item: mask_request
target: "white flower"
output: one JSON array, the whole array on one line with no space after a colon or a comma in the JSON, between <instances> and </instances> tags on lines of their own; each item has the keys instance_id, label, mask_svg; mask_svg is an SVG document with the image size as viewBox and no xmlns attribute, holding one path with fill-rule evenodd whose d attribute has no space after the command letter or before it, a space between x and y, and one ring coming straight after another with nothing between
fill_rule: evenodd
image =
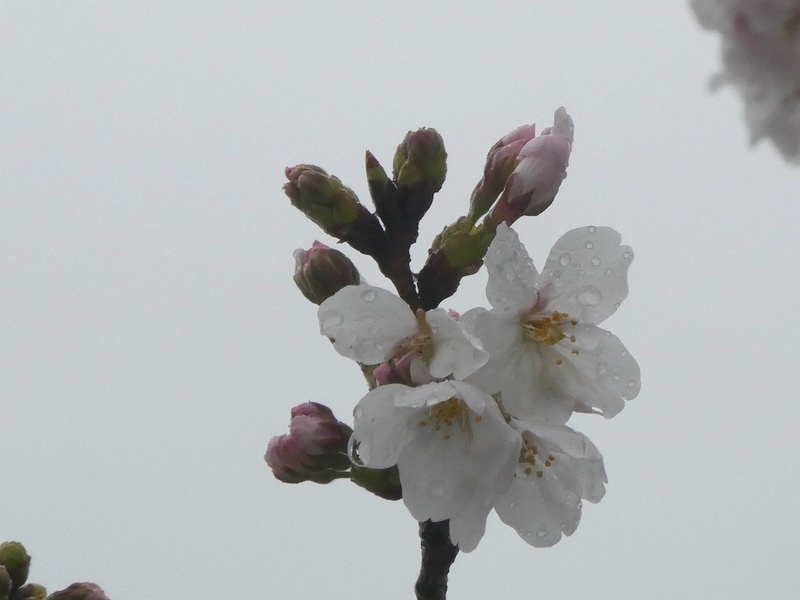
<instances>
[{"instance_id":1,"label":"white flower","mask_svg":"<svg viewBox=\"0 0 800 600\"><path fill-rule=\"evenodd\" d=\"M493 310L474 309L463 315L461 321L471 327L490 355L489 362L467 379L491 395L500 392L503 405L513 417L528 420L546 418L555 423L565 423L573 410L600 412L607 418L615 415L624 407L624 400L634 398L641 388L639 367L616 336L595 326L614 313L627 294L627 270L634 255L628 246L621 246L619 234L608 227L590 227L569 231L554 245L540 276L513 229L501 224L484 260L488 271L487 296Z\"/></svg>"},{"instance_id":2,"label":"white flower","mask_svg":"<svg viewBox=\"0 0 800 600\"><path fill-rule=\"evenodd\" d=\"M388 291L369 285L356 285L344 287L320 305L318 312L321 333L330 338L337 352L364 365L375 365L411 352L419 353L421 361L431 377L439 379L451 376L461 380L486 363L488 355L483 349L479 340L464 330L461 325L441 308L415 314L403 300Z\"/></svg>"},{"instance_id":3,"label":"white flower","mask_svg":"<svg viewBox=\"0 0 800 600\"><path fill-rule=\"evenodd\" d=\"M720 31L722 38L723 71L713 79L713 86L732 83L744 98L746 120L749 126L753 143L764 137L770 137L781 152L788 159L800 163L800 0L692 0L692 6L703 28Z\"/></svg>"},{"instance_id":4,"label":"white flower","mask_svg":"<svg viewBox=\"0 0 800 600\"><path fill-rule=\"evenodd\" d=\"M520 429L523 442L513 481L509 490L496 500L495 509L502 521L515 529L526 542L536 547L552 546L560 540L563 534L569 536L577 529L581 515L581 498L596 503L604 496L607 479L601 455L595 446L583 435L565 426L560 426L541 421L526 423L514 420L513 425Z\"/></svg>"},{"instance_id":5,"label":"white flower","mask_svg":"<svg viewBox=\"0 0 800 600\"><path fill-rule=\"evenodd\" d=\"M522 443L521 434L507 424L496 403L491 397L465 382L449 380L413 388L398 384L388 384L371 390L356 406L353 439L359 459L369 468L386 468L397 465L402 486L404 503L417 521L450 519L450 540L466 553L474 549L485 532L486 519L496 499L511 486Z\"/></svg>"}]
</instances>

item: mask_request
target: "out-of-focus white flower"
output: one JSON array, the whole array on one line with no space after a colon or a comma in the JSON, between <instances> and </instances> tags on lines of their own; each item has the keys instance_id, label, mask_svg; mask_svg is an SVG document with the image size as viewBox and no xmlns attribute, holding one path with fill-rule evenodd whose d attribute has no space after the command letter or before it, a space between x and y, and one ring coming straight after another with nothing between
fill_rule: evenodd
<instances>
[{"instance_id":1,"label":"out-of-focus white flower","mask_svg":"<svg viewBox=\"0 0 800 600\"><path fill-rule=\"evenodd\" d=\"M567 427L540 421L526 423L514 420L512 424L521 433L522 445L513 480L510 489L496 500L495 509L502 521L515 529L523 540L535 547L552 546L560 540L563 534L570 536L577 528L581 518L582 498L596 504L604 497L607 479L601 454L586 436Z\"/></svg>"},{"instance_id":2,"label":"out-of-focus white flower","mask_svg":"<svg viewBox=\"0 0 800 600\"><path fill-rule=\"evenodd\" d=\"M529 421L544 418L558 424L566 423L573 411L599 412L609 419L623 408L625 400L634 398L640 390L640 373L638 365L616 336L595 326L614 313L627 294L627 271L633 257L630 247L620 245L619 233L607 227L587 227L570 231L555 244L540 276L513 229L501 224L484 260L488 271L487 296L493 310L478 308L464 314L460 320L477 335L490 355L490 361L467 379L491 395L500 392L503 405L513 417Z\"/></svg>"},{"instance_id":3,"label":"out-of-focus white flower","mask_svg":"<svg viewBox=\"0 0 800 600\"><path fill-rule=\"evenodd\" d=\"M770 137L782 154L791 161L800 162L800 0L692 0L692 6L703 28L719 31L722 36L723 71L711 81L714 86L730 83L738 89L745 101L745 115L753 144L764 137Z\"/></svg>"},{"instance_id":4,"label":"out-of-focus white flower","mask_svg":"<svg viewBox=\"0 0 800 600\"><path fill-rule=\"evenodd\" d=\"M553 201L565 177L574 138L574 128L572 119L563 107L559 107L554 114L554 125L543 130L540 135L529 140L519 151L515 168L508 178L503 192L491 213L492 220L497 223L505 222L511 224L522 215L535 216L544 211Z\"/></svg>"},{"instance_id":5,"label":"out-of-focus white flower","mask_svg":"<svg viewBox=\"0 0 800 600\"><path fill-rule=\"evenodd\" d=\"M376 365L393 358L399 358L411 353L418 357L415 371L420 373L415 379L415 383L425 383L432 378L440 379L451 376L461 380L486 363L488 356L478 339L469 333L443 309L439 308L425 312L419 311L415 314L402 299L383 289L364 284L344 287L321 304L318 313L321 333L331 339L337 352L364 365Z\"/></svg>"},{"instance_id":6,"label":"out-of-focus white flower","mask_svg":"<svg viewBox=\"0 0 800 600\"><path fill-rule=\"evenodd\" d=\"M523 440L518 432L509 426L494 400L488 395L465 382L449 380L413 388L399 384L379 386L367 394L356 406L353 441L359 460L367 467L379 469L397 465L402 486L404 503L417 521L450 519L450 540L466 553L475 548L483 535L487 516L498 496L510 489Z\"/></svg>"}]
</instances>

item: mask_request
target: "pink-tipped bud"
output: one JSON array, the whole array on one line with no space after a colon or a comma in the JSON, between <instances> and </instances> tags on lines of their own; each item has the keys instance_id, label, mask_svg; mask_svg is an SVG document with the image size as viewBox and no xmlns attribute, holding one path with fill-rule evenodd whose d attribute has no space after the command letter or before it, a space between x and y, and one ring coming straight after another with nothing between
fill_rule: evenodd
<instances>
[{"instance_id":1,"label":"pink-tipped bud","mask_svg":"<svg viewBox=\"0 0 800 600\"><path fill-rule=\"evenodd\" d=\"M281 481L288 483L298 483L309 479L309 471L308 466L309 456L286 434L273 437L270 441L264 457L268 465L272 470L275 477Z\"/></svg>"},{"instance_id":2,"label":"pink-tipped bud","mask_svg":"<svg viewBox=\"0 0 800 600\"><path fill-rule=\"evenodd\" d=\"M337 420L329 408L321 404L310 402L298 406L292 409L292 418L290 424L290 437L310 458L334 453L346 453L349 439L352 434L352 428Z\"/></svg>"},{"instance_id":3,"label":"pink-tipped bud","mask_svg":"<svg viewBox=\"0 0 800 600\"><path fill-rule=\"evenodd\" d=\"M555 113L554 126L543 130L539 136L529 141L518 153L516 167L509 177L502 195L490 214L491 221L498 224L504 221L510 225L523 215L534 216L544 211L553 201L566 174L574 136L574 128L572 120L564 108L560 107Z\"/></svg>"},{"instance_id":4,"label":"pink-tipped bud","mask_svg":"<svg viewBox=\"0 0 800 600\"><path fill-rule=\"evenodd\" d=\"M295 265L295 271L293 279L303 295L312 302L318 305L347 285L357 285L362 282L359 272L355 266L345 254L316 241L309 250L298 249L294 251Z\"/></svg>"},{"instance_id":5,"label":"pink-tipped bud","mask_svg":"<svg viewBox=\"0 0 800 600\"><path fill-rule=\"evenodd\" d=\"M398 383L413 387L421 382L415 381L415 377L421 369L421 359L418 353L414 352L409 352L401 357L390 360L381 364L374 370L373 375L375 381L378 386L394 383Z\"/></svg>"},{"instance_id":6,"label":"pink-tipped bud","mask_svg":"<svg viewBox=\"0 0 800 600\"><path fill-rule=\"evenodd\" d=\"M517 164L517 158L523 147L535 137L535 124L521 126L501 138L488 152L482 178L473 191L470 201L469 216L473 223L482 215L486 213L505 187L507 181Z\"/></svg>"},{"instance_id":7,"label":"pink-tipped bud","mask_svg":"<svg viewBox=\"0 0 800 600\"><path fill-rule=\"evenodd\" d=\"M48 597L48 600L109 600L105 593L100 587L93 583L73 583L65 589L54 593Z\"/></svg>"}]
</instances>

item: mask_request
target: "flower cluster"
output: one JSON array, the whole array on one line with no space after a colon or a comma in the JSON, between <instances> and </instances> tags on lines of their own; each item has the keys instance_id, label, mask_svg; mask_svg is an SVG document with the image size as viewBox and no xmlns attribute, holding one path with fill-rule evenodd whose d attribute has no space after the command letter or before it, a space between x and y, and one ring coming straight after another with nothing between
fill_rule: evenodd
<instances>
[{"instance_id":1,"label":"flower cluster","mask_svg":"<svg viewBox=\"0 0 800 600\"><path fill-rule=\"evenodd\" d=\"M713 85L733 84L745 99L745 116L754 143L764 137L770 137L782 154L791 161L800 162L800 0L692 0L692 6L701 25L707 29L719 31L722 36L723 71L712 80Z\"/></svg>"},{"instance_id":2,"label":"flower cluster","mask_svg":"<svg viewBox=\"0 0 800 600\"><path fill-rule=\"evenodd\" d=\"M429 128L409 133L395 156L393 179L388 176L374 157L367 152L367 172L376 212L371 214L341 182L318 167L303 165L286 170L290 180L285 189L295 205L333 236L375 259L399 294L365 283L354 266L339 253L317 243L310 252L298 251L295 280L306 297L318 304L319 329L339 354L356 362L366 376L370 389L356 404L348 451L354 482L387 498L387 477L392 477L410 514L419 522L448 522L451 543L467 553L477 547L492 509L530 545L545 548L577 530L583 501L598 502L605 493L606 474L601 453L587 437L566 425L575 411L613 417L640 391L639 366L616 336L597 326L616 311L627 294L627 272L634 255L612 228L591 226L569 231L557 241L539 273L511 225L521 217L538 215L552 203L565 176L573 141L573 122L563 107L556 111L553 125L536 137L534 124L520 127L497 142L488 153L484 174L471 197L468 213L443 230L433 243L425 267L413 275L407 248L417 239L418 223L444 180L446 154L439 135ZM346 426L317 404L294 412L290 434L272 439L266 458L278 478L289 483L346 477L341 460ZM477 307L460 314L438 306L457 289L460 280L485 266L489 275L486 291L489 308Z\"/></svg>"}]
</instances>

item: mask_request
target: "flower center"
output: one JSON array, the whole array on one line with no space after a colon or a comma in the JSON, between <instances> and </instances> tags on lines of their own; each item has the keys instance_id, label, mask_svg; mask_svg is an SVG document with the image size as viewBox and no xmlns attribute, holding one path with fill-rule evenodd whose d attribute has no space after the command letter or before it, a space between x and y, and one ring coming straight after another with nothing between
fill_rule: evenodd
<instances>
[{"instance_id":1,"label":"flower center","mask_svg":"<svg viewBox=\"0 0 800 600\"><path fill-rule=\"evenodd\" d=\"M450 399L432 406L429 411L428 417L419 420L419 427L431 427L434 432L443 432L443 440L448 440L456 427L459 433L465 433L470 429L472 412L463 400L453 397ZM482 421L482 415L474 415L474 422L478 423Z\"/></svg>"},{"instance_id":2,"label":"flower center","mask_svg":"<svg viewBox=\"0 0 800 600\"><path fill-rule=\"evenodd\" d=\"M577 325L577 319L569 319L569 314L555 311L551 315L535 314L524 317L522 321L523 335L529 340L548 345L553 345L568 337L561 329L567 325ZM571 341L575 342L574 336L570 336Z\"/></svg>"},{"instance_id":3,"label":"flower center","mask_svg":"<svg viewBox=\"0 0 800 600\"><path fill-rule=\"evenodd\" d=\"M519 465L525 475L530 476L534 475L538 478L543 478L546 469L550 469L556 459L551 453L545 457L541 456L537 445L526 437L524 437L519 457Z\"/></svg>"}]
</instances>

